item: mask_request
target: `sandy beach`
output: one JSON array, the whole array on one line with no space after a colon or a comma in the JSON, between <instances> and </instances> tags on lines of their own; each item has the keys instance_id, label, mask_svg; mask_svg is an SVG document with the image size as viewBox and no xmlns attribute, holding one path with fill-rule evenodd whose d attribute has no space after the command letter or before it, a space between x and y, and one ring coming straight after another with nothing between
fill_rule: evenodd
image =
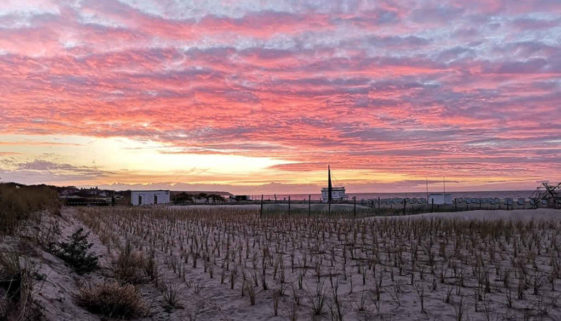
<instances>
[{"instance_id":1,"label":"sandy beach","mask_svg":"<svg viewBox=\"0 0 561 321\"><path fill-rule=\"evenodd\" d=\"M344 320L456 320L459 312L471 320L503 319L520 320L546 315L555 318L561 316L556 293L561 287L561 280L555 279L549 284L546 277L536 293L531 286L534 277L551 275L552 271L550 250L557 242L561 211L547 209L503 211L480 211L422 214L418 215L353 219L313 218L300 217L260 219L255 216L256 206L207 206L142 209L122 208L67 208L63 210L62 230L65 236L81 225L91 232L89 239L94 245L91 249L102 256L102 270L85 278L64 276L73 274L54 259L46 257L39 272L49 274L48 280L40 282L36 295L39 302L47 307L44 312L52 320L73 320L75 315L83 315L84 320L97 320L68 298L85 284L93 285L114 278L115 264L127 243L132 244L137 254L146 257L152 252L158 265L158 282L147 280L136 285L151 314L139 320L333 320L340 314ZM511 263L518 257L529 257L531 252L535 256L524 274L530 287L508 304L505 295L515 296L521 271ZM176 307L166 308L166 291L173 291L177 297ZM505 290L505 272L512 276L512 284ZM523 244L522 232L530 240L538 240ZM537 254L530 244L537 244L541 254ZM316 315L318 301L325 301Z\"/></svg>"}]
</instances>

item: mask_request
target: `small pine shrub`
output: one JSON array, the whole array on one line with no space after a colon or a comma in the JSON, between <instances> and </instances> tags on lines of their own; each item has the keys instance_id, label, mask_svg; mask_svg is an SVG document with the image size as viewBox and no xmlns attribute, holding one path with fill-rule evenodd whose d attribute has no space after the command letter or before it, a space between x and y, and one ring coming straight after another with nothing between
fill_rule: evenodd
<instances>
[{"instance_id":1,"label":"small pine shrub","mask_svg":"<svg viewBox=\"0 0 561 321\"><path fill-rule=\"evenodd\" d=\"M88 253L88 251L93 245L93 243L88 243L87 238L90 233L84 233L83 228L81 228L74 232L67 242L59 242L57 246L54 250L55 254L62 259L69 265L79 274L83 274L91 272L98 268L98 257L92 253Z\"/></svg>"}]
</instances>

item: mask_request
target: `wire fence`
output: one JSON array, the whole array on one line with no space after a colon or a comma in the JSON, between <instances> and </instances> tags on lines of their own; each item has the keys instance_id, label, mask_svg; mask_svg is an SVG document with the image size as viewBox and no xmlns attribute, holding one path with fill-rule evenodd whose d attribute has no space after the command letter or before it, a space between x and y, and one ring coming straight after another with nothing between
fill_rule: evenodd
<instances>
[{"instance_id":1,"label":"wire fence","mask_svg":"<svg viewBox=\"0 0 561 321\"><path fill-rule=\"evenodd\" d=\"M425 199L402 199L398 198L384 199L374 199L357 201L355 197L351 200L335 202L330 204L319 201L305 200L291 201L290 196L287 200L279 201L262 200L252 202L260 205L259 209L261 215L318 215L353 216L374 216L407 215L436 212L449 212L479 210L503 210L530 209L544 207L552 207L546 202L529 199L494 198L464 199L454 199L446 203L436 203L432 199L430 203ZM555 208L559 208L561 204L556 204Z\"/></svg>"}]
</instances>

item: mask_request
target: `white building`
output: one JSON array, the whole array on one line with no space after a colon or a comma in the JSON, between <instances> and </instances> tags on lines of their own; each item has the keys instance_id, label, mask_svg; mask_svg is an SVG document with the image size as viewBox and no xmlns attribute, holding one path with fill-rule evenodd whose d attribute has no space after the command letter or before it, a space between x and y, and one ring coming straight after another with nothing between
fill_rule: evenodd
<instances>
[{"instance_id":1,"label":"white building","mask_svg":"<svg viewBox=\"0 0 561 321\"><path fill-rule=\"evenodd\" d=\"M170 190L144 190L142 191L131 191L131 205L136 206L142 205L146 205L165 204L170 203Z\"/></svg>"},{"instance_id":2,"label":"white building","mask_svg":"<svg viewBox=\"0 0 561 321\"><path fill-rule=\"evenodd\" d=\"M447 193L433 193L429 195L428 202L429 204L433 204L438 205L449 204L453 204L453 202L452 195Z\"/></svg>"},{"instance_id":3,"label":"white building","mask_svg":"<svg viewBox=\"0 0 561 321\"><path fill-rule=\"evenodd\" d=\"M347 196L345 192L345 187L332 187L332 191L331 195L332 197L332 201L342 201L347 199ZM322 194L321 198L322 202L328 202L328 198L329 194L328 188L322 188L321 192Z\"/></svg>"}]
</instances>

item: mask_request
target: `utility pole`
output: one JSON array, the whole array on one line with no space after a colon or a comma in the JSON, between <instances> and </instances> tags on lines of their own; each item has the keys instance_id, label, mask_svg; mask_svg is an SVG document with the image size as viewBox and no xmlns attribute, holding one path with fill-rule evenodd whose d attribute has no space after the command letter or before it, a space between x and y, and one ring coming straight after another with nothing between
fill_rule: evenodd
<instances>
[{"instance_id":1,"label":"utility pole","mask_svg":"<svg viewBox=\"0 0 561 321\"><path fill-rule=\"evenodd\" d=\"M328 165L328 214L330 214L331 212L332 192L332 184L330 170L330 165Z\"/></svg>"},{"instance_id":2,"label":"utility pole","mask_svg":"<svg viewBox=\"0 0 561 321\"><path fill-rule=\"evenodd\" d=\"M356 217L356 196L353 196L353 216Z\"/></svg>"},{"instance_id":3,"label":"utility pole","mask_svg":"<svg viewBox=\"0 0 561 321\"><path fill-rule=\"evenodd\" d=\"M429 203L429 195L428 182L428 178L426 178L426 202L428 206Z\"/></svg>"}]
</instances>

